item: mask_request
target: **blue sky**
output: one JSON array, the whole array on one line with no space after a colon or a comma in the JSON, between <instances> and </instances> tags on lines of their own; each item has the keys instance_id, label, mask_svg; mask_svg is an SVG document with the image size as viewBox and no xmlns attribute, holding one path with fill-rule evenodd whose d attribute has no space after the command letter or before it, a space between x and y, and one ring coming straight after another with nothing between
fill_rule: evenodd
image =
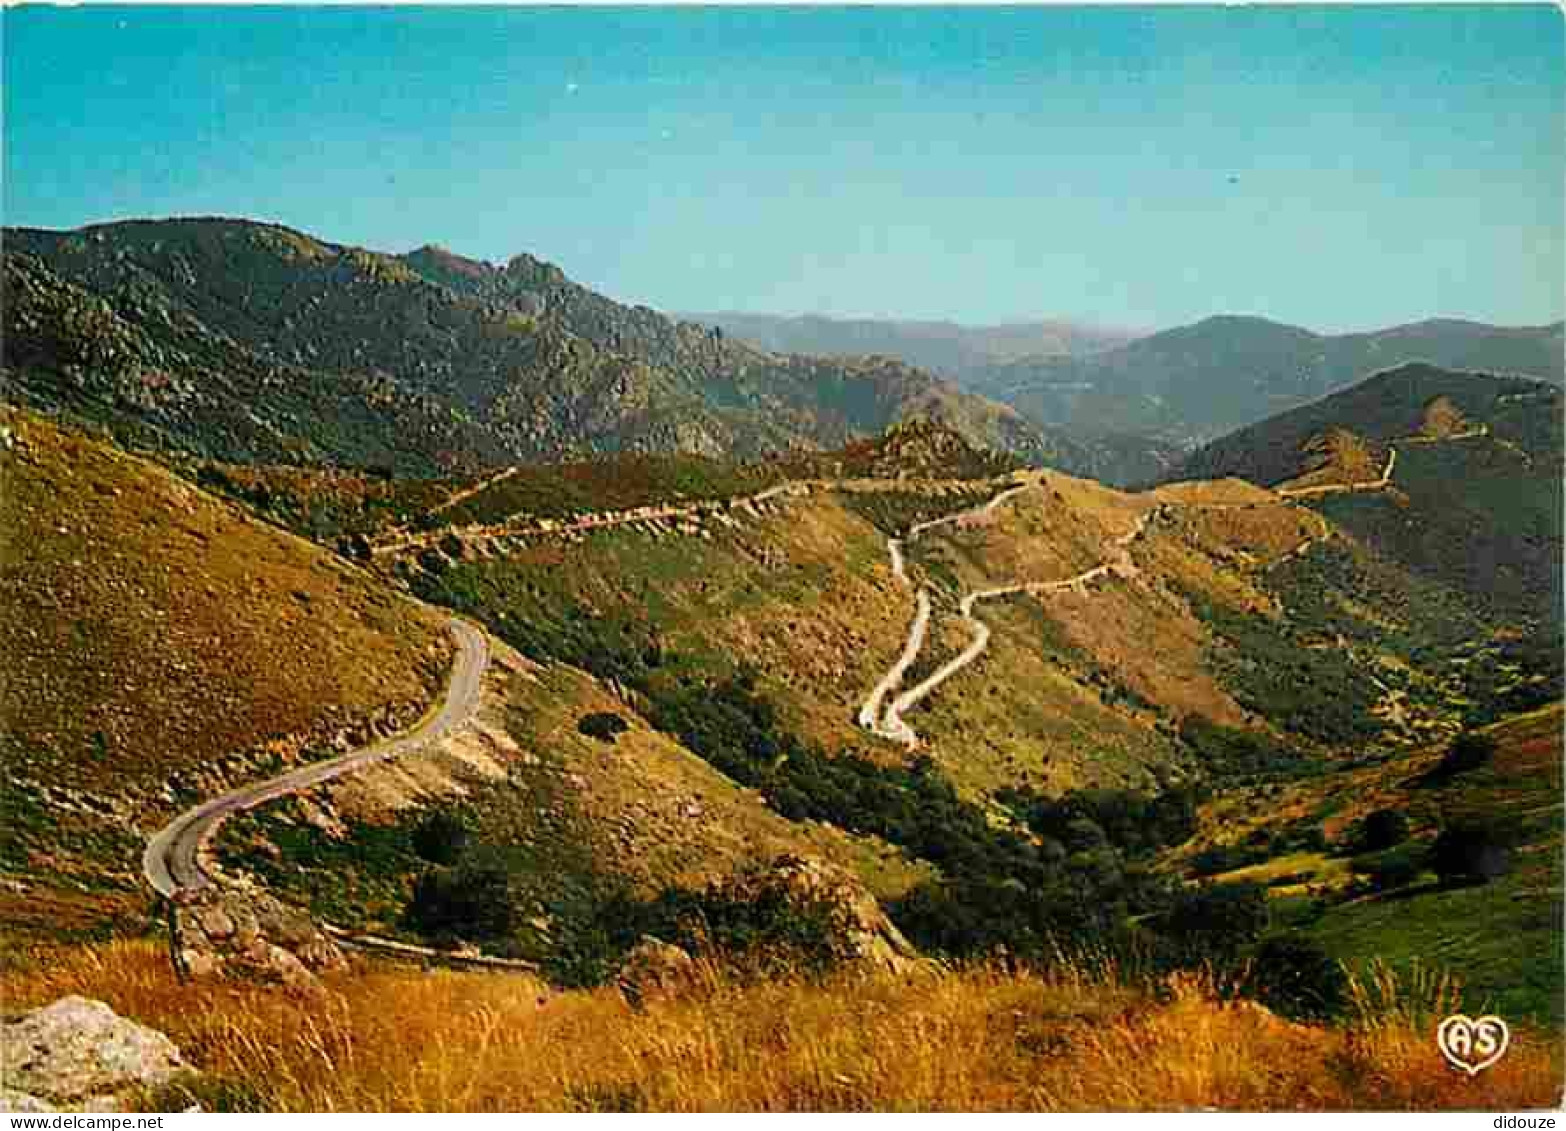
<instances>
[{"instance_id":1,"label":"blue sky","mask_svg":"<svg viewBox=\"0 0 1566 1131\"><path fill-rule=\"evenodd\" d=\"M401 252L430 241L490 261L529 250L611 296L668 310L738 310L991 321L1057 314L1138 327L1170 326L1217 312L1255 313L1329 330L1365 328L1439 315L1524 324L1561 317L1566 266L1566 52L1560 11L1540 6L1391 8L327 9L22 8L4 12L5 223L53 228L144 215L244 215L290 224L330 240Z\"/></svg>"}]
</instances>

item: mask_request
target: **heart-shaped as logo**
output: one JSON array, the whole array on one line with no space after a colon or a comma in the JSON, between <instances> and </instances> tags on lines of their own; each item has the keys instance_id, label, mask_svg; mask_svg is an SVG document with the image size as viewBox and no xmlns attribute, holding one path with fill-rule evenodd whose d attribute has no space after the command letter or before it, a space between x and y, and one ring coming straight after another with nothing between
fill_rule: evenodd
<instances>
[{"instance_id":1,"label":"heart-shaped as logo","mask_svg":"<svg viewBox=\"0 0 1566 1131\"><path fill-rule=\"evenodd\" d=\"M1505 1053L1509 1044L1510 1034L1507 1024L1498 1016L1488 1015L1473 1019L1461 1014L1453 1014L1441 1022L1437 1032L1437 1042L1443 1054L1451 1064L1472 1076L1497 1062Z\"/></svg>"}]
</instances>

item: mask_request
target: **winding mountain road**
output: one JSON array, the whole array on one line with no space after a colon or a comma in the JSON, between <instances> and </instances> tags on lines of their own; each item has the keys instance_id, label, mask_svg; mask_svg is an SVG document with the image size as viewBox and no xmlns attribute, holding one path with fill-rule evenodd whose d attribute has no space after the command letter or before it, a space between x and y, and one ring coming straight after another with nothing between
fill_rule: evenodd
<instances>
[{"instance_id":1,"label":"winding mountain road","mask_svg":"<svg viewBox=\"0 0 1566 1131\"><path fill-rule=\"evenodd\" d=\"M1429 445L1490 436L1490 426L1483 424L1461 431L1438 436L1410 435L1387 441L1390 452L1385 466L1379 478L1343 484L1324 484L1300 487L1274 487L1275 493L1284 498L1296 498L1317 497L1335 494L1383 490L1391 485L1398 456L1397 444L1418 445ZM1516 448L1507 442L1497 439L1498 443ZM1526 454L1517 449L1527 459Z\"/></svg>"},{"instance_id":2,"label":"winding mountain road","mask_svg":"<svg viewBox=\"0 0 1566 1131\"><path fill-rule=\"evenodd\" d=\"M859 724L876 735L913 748L920 738L903 716L985 652L992 630L973 613L976 602L1024 592L1039 594L1078 588L1113 571L1129 578L1137 573L1128 548L1142 535L1151 519L1170 505L1162 503L1141 514L1132 529L1112 540L1115 556L1075 576L1060 581L1011 585L969 593L962 599L959 612L973 636L966 648L919 683L888 701L923 648L929 621L929 598L924 587L917 591L918 605L903 652L863 702L858 715ZM1392 483L1398 457L1397 443L1430 444L1487 436L1491 431L1486 424L1444 436L1409 436L1390 441L1387 461L1378 478L1358 482L1272 489L1279 498L1292 500L1344 493L1386 490ZM943 524L961 524L990 513L1033 482L1005 489L980 507L911 526L903 538L887 539L894 578L908 583L903 548L906 541ZM1330 535L1330 526L1317 515L1322 533L1302 541L1287 557L1297 557Z\"/></svg>"},{"instance_id":3,"label":"winding mountain road","mask_svg":"<svg viewBox=\"0 0 1566 1131\"><path fill-rule=\"evenodd\" d=\"M258 783L247 785L202 803L180 814L149 840L143 855L143 874L160 895L173 898L205 888L213 881L199 862L202 849L228 817L280 797L299 792L363 768L417 750L471 720L481 699L482 679L489 661L489 646L483 633L467 622L452 617L448 627L458 645L445 696L439 707L408 731L351 752L299 768Z\"/></svg>"},{"instance_id":4,"label":"winding mountain road","mask_svg":"<svg viewBox=\"0 0 1566 1131\"><path fill-rule=\"evenodd\" d=\"M372 558L434 546L453 535L467 542L480 542L504 538L569 535L619 526L693 518L724 513L737 508L764 504L775 498L809 495L814 485L811 481L788 481L749 495L666 504L652 504L623 510L590 512L567 518L549 518L528 514L529 523L519 523L517 515L499 522L450 526L414 533L399 528L371 545Z\"/></svg>"},{"instance_id":5,"label":"winding mountain road","mask_svg":"<svg viewBox=\"0 0 1566 1131\"><path fill-rule=\"evenodd\" d=\"M916 592L916 609L904 648L897 660L876 685L861 707L858 718L859 724L882 737L908 745L913 745L918 737L899 716L883 710L883 703L901 684L904 677L922 649L932 608L927 589L921 588Z\"/></svg>"},{"instance_id":6,"label":"winding mountain road","mask_svg":"<svg viewBox=\"0 0 1566 1131\"><path fill-rule=\"evenodd\" d=\"M897 689L922 648L927 633L930 611L928 591L921 587L916 594L917 608L903 652L863 702L858 717L859 724L878 736L912 748L919 743L919 734L906 722L905 714L982 655L988 647L992 629L973 612L977 602L1020 593L1046 593L1078 588L1117 569L1126 576L1134 575L1136 568L1130 557L1129 546L1142 535L1159 506L1142 513L1131 530L1113 539L1116 556L1069 578L1048 582L1022 583L971 592L960 601L960 614L973 636L964 650L883 707L886 697ZM1000 504L1033 484L1024 484L1001 493L977 509L911 526L908 538L945 523L957 523L993 512ZM887 539L894 577L907 582L901 539Z\"/></svg>"}]
</instances>

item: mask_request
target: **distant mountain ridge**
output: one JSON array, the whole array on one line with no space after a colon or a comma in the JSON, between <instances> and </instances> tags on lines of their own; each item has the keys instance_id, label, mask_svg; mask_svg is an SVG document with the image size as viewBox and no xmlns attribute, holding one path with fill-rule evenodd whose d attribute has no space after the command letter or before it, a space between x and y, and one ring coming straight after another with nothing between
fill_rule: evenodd
<instances>
[{"instance_id":1,"label":"distant mountain ridge","mask_svg":"<svg viewBox=\"0 0 1566 1131\"><path fill-rule=\"evenodd\" d=\"M1086 356L1033 358L997 364L969 374L964 383L973 391L1008 403L1037 423L1071 429L1085 438L1105 433L1154 435L1187 447L1314 400L1402 362L1421 361L1445 368L1526 375L1560 384L1563 378L1563 323L1532 327L1501 327L1453 319L1437 319L1365 333L1327 335L1257 317L1219 315Z\"/></svg>"},{"instance_id":2,"label":"distant mountain ridge","mask_svg":"<svg viewBox=\"0 0 1566 1131\"><path fill-rule=\"evenodd\" d=\"M1545 460L1562 447L1562 390L1549 383L1525 378L1452 370L1422 363L1410 363L1386 369L1349 388L1233 432L1194 451L1167 479L1211 479L1235 476L1269 487L1296 477L1306 469L1313 440L1335 430L1348 432L1379 445L1427 432L1432 411L1459 414L1462 425L1482 426L1532 458Z\"/></svg>"},{"instance_id":3,"label":"distant mountain ridge","mask_svg":"<svg viewBox=\"0 0 1566 1131\"><path fill-rule=\"evenodd\" d=\"M811 314L793 316L732 312L682 314L689 320L720 327L724 333L770 351L833 355L886 354L959 381L973 369L1027 357L1089 353L1121 345L1141 335L1142 331L1106 327L1064 319L1029 321L992 325L968 325L942 320L843 318Z\"/></svg>"},{"instance_id":4,"label":"distant mountain ridge","mask_svg":"<svg viewBox=\"0 0 1566 1131\"><path fill-rule=\"evenodd\" d=\"M6 229L4 366L11 396L100 420L145 442L239 462L344 463L428 473L623 451L678 451L747 458L785 450L837 447L913 416L939 420L973 442L1033 461L1080 468L1080 452L1066 438L1029 424L1016 413L892 358L829 359L768 353L729 339L717 328L672 320L646 307L621 305L572 282L559 268L524 253L497 267L429 246L400 257L331 243L281 226L228 218L116 222L68 232Z\"/></svg>"},{"instance_id":5,"label":"distant mountain ridge","mask_svg":"<svg viewBox=\"0 0 1566 1131\"><path fill-rule=\"evenodd\" d=\"M1372 490L1331 491L1303 500L1368 545L1413 571L1459 590L1481 606L1542 628L1542 648L1559 656L1562 611L1563 511L1562 463L1566 456L1566 392L1552 383L1517 377L1447 370L1420 362L1387 369L1352 387L1242 429L1197 449L1168 479L1206 480L1232 476L1264 485L1371 482ZM1352 466L1335 468L1326 465L1347 457Z\"/></svg>"}]
</instances>

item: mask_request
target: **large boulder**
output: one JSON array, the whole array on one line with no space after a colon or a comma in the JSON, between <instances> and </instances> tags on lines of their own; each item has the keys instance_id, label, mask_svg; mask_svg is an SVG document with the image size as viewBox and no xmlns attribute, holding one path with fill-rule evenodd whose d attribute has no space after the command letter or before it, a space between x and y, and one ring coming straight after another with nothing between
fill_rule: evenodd
<instances>
[{"instance_id":1,"label":"large boulder","mask_svg":"<svg viewBox=\"0 0 1566 1131\"><path fill-rule=\"evenodd\" d=\"M645 934L622 962L615 979L616 984L630 1004L638 1007L650 999L675 995L693 983L696 971L695 961L684 949Z\"/></svg>"},{"instance_id":2,"label":"large boulder","mask_svg":"<svg viewBox=\"0 0 1566 1131\"><path fill-rule=\"evenodd\" d=\"M164 1034L121 1017L103 1002L71 995L0 1026L0 1078L4 1079L3 1106L10 1111L46 1111L64 1107L82 1110L119 1110L121 1096L129 1090L160 1086L191 1070L172 1041Z\"/></svg>"}]
</instances>

